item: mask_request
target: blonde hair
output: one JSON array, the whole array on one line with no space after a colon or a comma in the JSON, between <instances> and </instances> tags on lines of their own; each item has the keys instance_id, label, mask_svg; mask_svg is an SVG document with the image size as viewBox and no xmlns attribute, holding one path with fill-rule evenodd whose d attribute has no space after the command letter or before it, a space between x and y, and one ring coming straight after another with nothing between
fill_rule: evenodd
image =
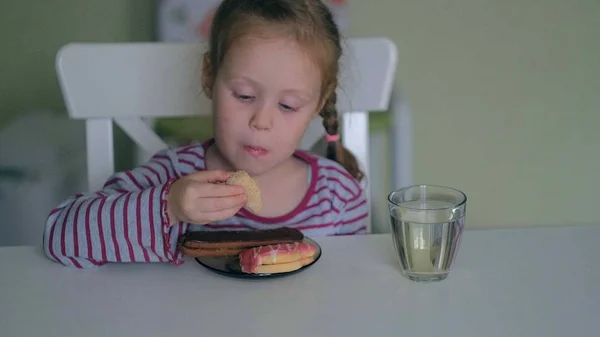
<instances>
[{"instance_id":1,"label":"blonde hair","mask_svg":"<svg viewBox=\"0 0 600 337\"><path fill-rule=\"evenodd\" d=\"M279 34L288 34L296 39L298 43L312 48L314 56L321 68L323 76L323 88L321 96L321 104L322 108L319 113L323 120L323 125L328 135L338 135L339 129L338 113L336 107L339 66L339 62L342 52L340 33L331 13L325 4L318 0L223 0L216 10L212 23L208 50L204 56L203 69L203 88L210 95L212 89L214 78L229 48L235 40L253 33L276 31ZM326 156L342 165L354 178L360 181L364 176L355 157L338 140L328 143Z\"/></svg>"}]
</instances>

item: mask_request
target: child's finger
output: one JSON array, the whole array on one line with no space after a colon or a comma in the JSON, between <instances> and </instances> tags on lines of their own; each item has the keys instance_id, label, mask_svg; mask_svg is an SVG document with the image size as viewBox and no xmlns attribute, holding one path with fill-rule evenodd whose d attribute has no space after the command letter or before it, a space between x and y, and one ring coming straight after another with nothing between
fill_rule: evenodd
<instances>
[{"instance_id":1,"label":"child's finger","mask_svg":"<svg viewBox=\"0 0 600 337\"><path fill-rule=\"evenodd\" d=\"M241 203L233 207L204 213L203 217L206 219L206 222L211 222L224 220L234 216L242 207L244 203Z\"/></svg>"},{"instance_id":2,"label":"child's finger","mask_svg":"<svg viewBox=\"0 0 600 337\"><path fill-rule=\"evenodd\" d=\"M208 183L198 184L198 196L201 198L207 198L228 197L241 195L245 195L245 191L243 187L234 185L218 184Z\"/></svg>"},{"instance_id":3,"label":"child's finger","mask_svg":"<svg viewBox=\"0 0 600 337\"><path fill-rule=\"evenodd\" d=\"M246 197L243 193L239 195L231 196L231 197L205 198L198 199L199 208L205 212L212 212L225 210L233 208L240 208L244 205L246 201Z\"/></svg>"}]
</instances>

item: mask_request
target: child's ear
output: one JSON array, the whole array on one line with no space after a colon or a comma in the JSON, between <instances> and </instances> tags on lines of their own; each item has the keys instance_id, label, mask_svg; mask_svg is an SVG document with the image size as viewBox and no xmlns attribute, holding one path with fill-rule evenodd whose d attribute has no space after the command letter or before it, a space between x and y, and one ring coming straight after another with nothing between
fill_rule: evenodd
<instances>
[{"instance_id":1,"label":"child's ear","mask_svg":"<svg viewBox=\"0 0 600 337\"><path fill-rule=\"evenodd\" d=\"M202 88L204 92L208 98L212 99L212 89L214 78L213 70L211 65L209 53L205 53L203 57L202 74L201 73L202 84Z\"/></svg>"}]
</instances>

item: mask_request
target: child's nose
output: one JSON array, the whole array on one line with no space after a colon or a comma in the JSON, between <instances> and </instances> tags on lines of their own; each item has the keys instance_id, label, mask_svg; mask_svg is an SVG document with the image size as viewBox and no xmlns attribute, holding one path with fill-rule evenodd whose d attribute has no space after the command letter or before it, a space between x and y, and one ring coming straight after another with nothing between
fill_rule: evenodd
<instances>
[{"instance_id":1,"label":"child's nose","mask_svg":"<svg viewBox=\"0 0 600 337\"><path fill-rule=\"evenodd\" d=\"M257 130L270 130L273 125L273 113L267 104L263 104L257 108L253 115L252 119L250 121L250 125L252 129Z\"/></svg>"}]
</instances>

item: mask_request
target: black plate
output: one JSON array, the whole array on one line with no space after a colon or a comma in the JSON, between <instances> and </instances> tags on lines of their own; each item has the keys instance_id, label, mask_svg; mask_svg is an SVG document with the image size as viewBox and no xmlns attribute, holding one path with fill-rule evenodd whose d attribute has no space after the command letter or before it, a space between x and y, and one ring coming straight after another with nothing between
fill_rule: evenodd
<instances>
[{"instance_id":1,"label":"black plate","mask_svg":"<svg viewBox=\"0 0 600 337\"><path fill-rule=\"evenodd\" d=\"M201 265L212 271L222 275L239 278L246 278L255 279L281 277L291 275L302 271L311 266L318 261L321 256L322 251L320 245L312 239L305 237L304 241L318 248L317 249L315 256L312 262L296 270L283 273L261 274L255 274L243 273L241 270L238 257L196 257L195 260Z\"/></svg>"}]
</instances>

